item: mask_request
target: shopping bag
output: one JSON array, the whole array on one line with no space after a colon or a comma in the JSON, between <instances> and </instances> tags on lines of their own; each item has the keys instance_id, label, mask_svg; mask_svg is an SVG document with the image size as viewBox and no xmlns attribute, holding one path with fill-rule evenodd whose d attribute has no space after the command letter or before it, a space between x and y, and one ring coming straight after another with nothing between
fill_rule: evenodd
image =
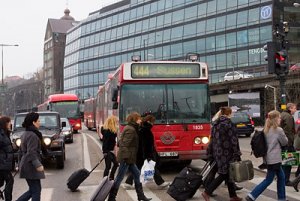
<instances>
[{"instance_id":1,"label":"shopping bag","mask_svg":"<svg viewBox=\"0 0 300 201\"><path fill-rule=\"evenodd\" d=\"M294 147L296 150L300 150L300 133L295 135L294 143Z\"/></svg>"},{"instance_id":2,"label":"shopping bag","mask_svg":"<svg viewBox=\"0 0 300 201\"><path fill-rule=\"evenodd\" d=\"M282 152L282 165L293 166L298 166L299 164L299 153L297 152Z\"/></svg>"},{"instance_id":3,"label":"shopping bag","mask_svg":"<svg viewBox=\"0 0 300 201\"><path fill-rule=\"evenodd\" d=\"M143 166L142 166L140 179L142 183L146 183L152 181L153 181L154 173L155 161L151 160L148 161L147 158L144 162Z\"/></svg>"}]
</instances>

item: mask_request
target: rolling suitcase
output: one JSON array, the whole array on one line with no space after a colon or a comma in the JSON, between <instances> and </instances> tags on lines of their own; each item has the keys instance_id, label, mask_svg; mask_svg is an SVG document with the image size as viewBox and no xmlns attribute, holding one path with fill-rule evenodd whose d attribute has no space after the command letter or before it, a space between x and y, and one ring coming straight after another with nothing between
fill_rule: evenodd
<instances>
[{"instance_id":1,"label":"rolling suitcase","mask_svg":"<svg viewBox=\"0 0 300 201\"><path fill-rule=\"evenodd\" d=\"M245 161L241 161L230 163L229 172L230 178L236 182L241 182L253 179L254 175L254 171L252 161L248 160L243 160Z\"/></svg>"},{"instance_id":2,"label":"rolling suitcase","mask_svg":"<svg viewBox=\"0 0 300 201\"><path fill-rule=\"evenodd\" d=\"M173 198L177 201L184 201L190 198L192 198L208 175L215 165L215 161L208 161L204 166L200 172L200 173L196 172L196 171L189 167L185 167L174 179L172 183L168 189L167 193Z\"/></svg>"},{"instance_id":3,"label":"rolling suitcase","mask_svg":"<svg viewBox=\"0 0 300 201\"><path fill-rule=\"evenodd\" d=\"M73 192L77 190L78 187L93 171L104 159L103 157L94 167L91 171L89 171L86 169L85 168L77 170L78 171L73 172L69 178L68 177L67 184L68 188Z\"/></svg>"},{"instance_id":4,"label":"rolling suitcase","mask_svg":"<svg viewBox=\"0 0 300 201\"><path fill-rule=\"evenodd\" d=\"M90 200L91 201L105 201L105 200L107 197L114 183L114 181L113 180L109 180L109 179L106 175L101 181L97 188L93 194Z\"/></svg>"}]
</instances>

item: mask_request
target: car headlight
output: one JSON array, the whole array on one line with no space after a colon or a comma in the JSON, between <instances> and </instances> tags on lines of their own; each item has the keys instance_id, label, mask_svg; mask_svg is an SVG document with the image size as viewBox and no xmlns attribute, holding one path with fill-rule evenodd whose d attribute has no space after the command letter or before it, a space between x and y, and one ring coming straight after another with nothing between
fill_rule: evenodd
<instances>
[{"instance_id":1,"label":"car headlight","mask_svg":"<svg viewBox=\"0 0 300 201\"><path fill-rule=\"evenodd\" d=\"M51 143L51 139L47 137L43 139L46 146L50 145Z\"/></svg>"},{"instance_id":2,"label":"car headlight","mask_svg":"<svg viewBox=\"0 0 300 201\"><path fill-rule=\"evenodd\" d=\"M67 135L71 134L71 131L63 131L62 133L63 135Z\"/></svg>"},{"instance_id":3,"label":"car headlight","mask_svg":"<svg viewBox=\"0 0 300 201\"><path fill-rule=\"evenodd\" d=\"M16 139L15 143L19 148L21 144L21 139L19 137L18 139Z\"/></svg>"},{"instance_id":4,"label":"car headlight","mask_svg":"<svg viewBox=\"0 0 300 201\"><path fill-rule=\"evenodd\" d=\"M199 144L201 143L201 138L200 137L196 137L194 140L194 143L198 145Z\"/></svg>"},{"instance_id":5,"label":"car headlight","mask_svg":"<svg viewBox=\"0 0 300 201\"><path fill-rule=\"evenodd\" d=\"M202 143L205 144L207 144L209 142L209 138L207 137L203 137L202 139Z\"/></svg>"}]
</instances>

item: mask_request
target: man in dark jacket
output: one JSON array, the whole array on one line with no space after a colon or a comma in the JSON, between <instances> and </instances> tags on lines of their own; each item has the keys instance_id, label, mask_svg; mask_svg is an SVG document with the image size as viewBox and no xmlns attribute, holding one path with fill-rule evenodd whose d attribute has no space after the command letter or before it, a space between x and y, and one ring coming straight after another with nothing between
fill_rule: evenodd
<instances>
[{"instance_id":1,"label":"man in dark jacket","mask_svg":"<svg viewBox=\"0 0 300 201\"><path fill-rule=\"evenodd\" d=\"M295 151L294 146L295 125L295 124L293 116L297 109L296 106L296 104L292 103L288 103L287 106L287 110L282 112L281 115L281 126L285 133L288 139L288 144L287 146L283 148L283 151L293 152ZM291 166L283 166L283 169L285 174L286 186L292 186L292 184L290 181Z\"/></svg>"},{"instance_id":2,"label":"man in dark jacket","mask_svg":"<svg viewBox=\"0 0 300 201\"><path fill-rule=\"evenodd\" d=\"M5 186L4 193L5 201L11 201L12 199L12 195L14 180L11 172L13 169L13 149L12 145L9 134L10 136L11 121L9 117L4 116L0 118L0 180L3 186L5 180Z\"/></svg>"}]
</instances>

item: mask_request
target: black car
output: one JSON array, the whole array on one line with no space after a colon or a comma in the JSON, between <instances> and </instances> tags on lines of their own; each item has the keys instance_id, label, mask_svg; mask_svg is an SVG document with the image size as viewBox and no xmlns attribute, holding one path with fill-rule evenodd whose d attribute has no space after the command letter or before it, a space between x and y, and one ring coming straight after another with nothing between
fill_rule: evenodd
<instances>
[{"instance_id":1,"label":"black car","mask_svg":"<svg viewBox=\"0 0 300 201\"><path fill-rule=\"evenodd\" d=\"M232 114L231 120L235 125L237 129L238 135L246 135L248 138L254 131L254 123L252 119L247 113L240 112L236 112Z\"/></svg>"},{"instance_id":2,"label":"black car","mask_svg":"<svg viewBox=\"0 0 300 201\"><path fill-rule=\"evenodd\" d=\"M53 159L56 160L56 168L60 169L64 168L65 152L65 145L64 138L61 134L62 129L65 125L65 123L61 123L60 117L59 113L55 112L38 112L39 114L40 126L39 130L42 134L44 142L47 147L47 154L42 154L42 159L45 160ZM12 141L14 149L15 155L15 159L17 162L19 155L19 148L21 144L21 136L25 130L25 128L21 127L27 113L19 113L15 115L13 126L12 137Z\"/></svg>"}]
</instances>

